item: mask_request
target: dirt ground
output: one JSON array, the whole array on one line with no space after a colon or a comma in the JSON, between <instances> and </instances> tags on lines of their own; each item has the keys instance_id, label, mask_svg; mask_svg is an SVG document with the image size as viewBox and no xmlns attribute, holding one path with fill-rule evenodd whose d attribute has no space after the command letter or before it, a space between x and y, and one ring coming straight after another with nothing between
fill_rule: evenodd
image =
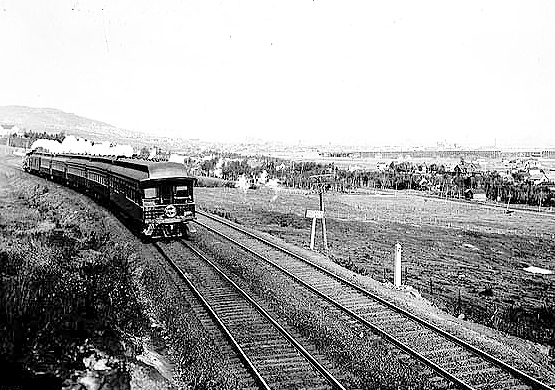
<instances>
[{"instance_id":1,"label":"dirt ground","mask_svg":"<svg viewBox=\"0 0 555 390\"><path fill-rule=\"evenodd\" d=\"M459 203L389 192L363 195L327 193L325 199L330 256L338 263L380 281L393 281L393 250L397 241L402 245L404 282L418 289L422 295L446 311L512 334L547 345L554 346L555 322L555 274L534 274L524 270L528 265L555 271L554 254L555 217L519 212L505 214L503 209L490 209L477 204ZM197 204L210 210L218 210L230 219L268 233L300 246L308 247L310 239L310 220L304 218L305 209L319 209L318 194L303 191L283 189L277 193L267 188L245 191L228 188L198 188L196 192ZM317 249L323 252L320 223L318 223Z\"/></svg>"}]
</instances>

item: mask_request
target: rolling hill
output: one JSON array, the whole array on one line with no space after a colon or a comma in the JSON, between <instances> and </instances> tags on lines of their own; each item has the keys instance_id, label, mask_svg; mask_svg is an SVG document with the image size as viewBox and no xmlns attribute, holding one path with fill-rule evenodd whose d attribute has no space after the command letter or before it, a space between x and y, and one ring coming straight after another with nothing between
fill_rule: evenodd
<instances>
[{"instance_id":1,"label":"rolling hill","mask_svg":"<svg viewBox=\"0 0 555 390\"><path fill-rule=\"evenodd\" d=\"M56 109L48 108L38 108L22 106L0 106L0 124L13 124L24 130L32 130L37 132L58 133L63 132L69 135L73 135L95 141L108 141L122 143L144 144L155 137L142 133L119 128L100 121L90 119Z\"/></svg>"}]
</instances>

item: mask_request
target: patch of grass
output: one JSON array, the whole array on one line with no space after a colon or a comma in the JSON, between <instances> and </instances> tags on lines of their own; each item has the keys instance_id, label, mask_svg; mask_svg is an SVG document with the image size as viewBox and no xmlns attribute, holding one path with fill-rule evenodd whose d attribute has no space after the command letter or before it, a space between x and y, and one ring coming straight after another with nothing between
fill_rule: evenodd
<instances>
[{"instance_id":1,"label":"patch of grass","mask_svg":"<svg viewBox=\"0 0 555 390\"><path fill-rule=\"evenodd\" d=\"M0 305L3 309L0 314L0 354L5 361L20 363L23 370L40 371L45 365L62 377L67 376L75 366L72 358L75 347L98 332L105 332L120 329L134 333L140 332L144 325L141 308L135 298L133 286L129 276L126 253L119 250L89 255L86 259L65 257L69 253L32 239L21 239L16 242L9 240L3 241L0 248L2 286L0 290Z\"/></svg>"},{"instance_id":2,"label":"patch of grass","mask_svg":"<svg viewBox=\"0 0 555 390\"><path fill-rule=\"evenodd\" d=\"M11 368L11 377L2 379L12 380L14 385L21 385L45 372L58 384L76 370L83 369L82 357L77 350L89 340L98 347L115 354L122 354L121 333L141 334L147 323L140 304L136 298L136 289L131 278L129 259L131 255L130 249L111 240L102 215L76 204L70 199L61 199L60 194L50 190L49 185L32 185L24 178L20 186L0 200L3 209L0 235L0 365Z\"/></svg>"}]
</instances>

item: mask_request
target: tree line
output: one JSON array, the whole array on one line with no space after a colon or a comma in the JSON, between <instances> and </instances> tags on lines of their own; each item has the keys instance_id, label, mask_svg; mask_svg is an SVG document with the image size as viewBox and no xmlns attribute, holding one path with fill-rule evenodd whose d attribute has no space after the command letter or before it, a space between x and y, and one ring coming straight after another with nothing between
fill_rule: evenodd
<instances>
[{"instance_id":1,"label":"tree line","mask_svg":"<svg viewBox=\"0 0 555 390\"><path fill-rule=\"evenodd\" d=\"M264 157L252 158L238 157L221 164L221 177L225 180L236 181L243 174L254 182L265 171L269 178L278 178L283 186L311 190L317 187L316 181L312 176L327 175L326 182L326 189L341 192L348 192L363 189L386 189L423 191L444 197L459 198L471 198L477 193L484 193L487 199L502 202L518 203L539 206L555 206L555 184L546 184L536 185L521 178L512 183L507 182L495 171L476 171L466 172L464 162L451 170L440 164L415 164L410 162L392 163L380 171L360 169L352 170L340 168L331 163L327 164L312 162L297 162L274 158ZM205 175L210 175L218 164L219 157L202 162L201 168ZM518 179L517 173L514 179Z\"/></svg>"},{"instance_id":2,"label":"tree line","mask_svg":"<svg viewBox=\"0 0 555 390\"><path fill-rule=\"evenodd\" d=\"M41 139L55 140L61 143L66 136L64 132L52 134L45 132L37 132L30 130L26 130L21 134L13 133L8 135L6 138L8 137L7 144L14 147L24 148L29 149L36 140Z\"/></svg>"}]
</instances>

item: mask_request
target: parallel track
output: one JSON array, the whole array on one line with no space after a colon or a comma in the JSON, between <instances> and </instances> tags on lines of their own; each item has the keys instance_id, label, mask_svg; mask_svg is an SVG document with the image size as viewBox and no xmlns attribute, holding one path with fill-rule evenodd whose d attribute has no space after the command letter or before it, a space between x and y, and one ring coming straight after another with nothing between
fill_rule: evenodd
<instances>
[{"instance_id":1,"label":"parallel track","mask_svg":"<svg viewBox=\"0 0 555 390\"><path fill-rule=\"evenodd\" d=\"M337 379L305 348L267 312L233 281L215 264L191 244L181 242L182 247L176 248L177 243L167 244L153 244L156 248L193 292L206 308L217 325L223 331L251 374L253 379L261 389L299 388L312 389L345 389ZM194 254L193 258L184 258L183 245Z\"/></svg>"},{"instance_id":2,"label":"parallel track","mask_svg":"<svg viewBox=\"0 0 555 390\"><path fill-rule=\"evenodd\" d=\"M339 276L329 271L317 264L221 218L197 210L198 218L197 224L233 243L286 275L311 291L321 299L359 323L370 329L412 356L421 361L450 382L463 389L511 389L516 390L533 389L554 390L550 385L541 382L530 375L512 366L426 321Z\"/></svg>"}]
</instances>

